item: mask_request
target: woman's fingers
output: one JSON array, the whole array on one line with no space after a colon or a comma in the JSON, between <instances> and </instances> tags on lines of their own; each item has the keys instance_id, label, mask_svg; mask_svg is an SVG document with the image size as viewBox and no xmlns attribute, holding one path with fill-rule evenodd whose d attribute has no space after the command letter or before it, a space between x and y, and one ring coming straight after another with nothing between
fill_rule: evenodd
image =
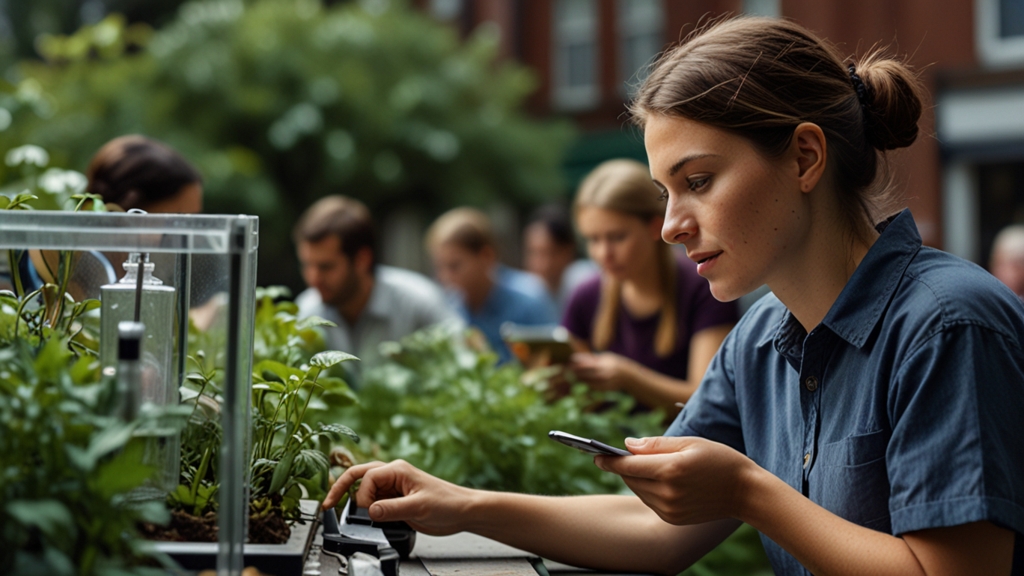
<instances>
[{"instance_id":1,"label":"woman's fingers","mask_svg":"<svg viewBox=\"0 0 1024 576\"><path fill-rule=\"evenodd\" d=\"M594 463L602 469L619 475L641 500L664 520L674 524L690 524L734 516L742 489L743 472L748 466L757 466L744 455L725 445L693 437L653 437L644 439L629 439L626 444L635 455L623 457L597 456Z\"/></svg>"},{"instance_id":2,"label":"woman's fingers","mask_svg":"<svg viewBox=\"0 0 1024 576\"><path fill-rule=\"evenodd\" d=\"M384 462L373 462L349 467L338 479L331 488L326 496L322 505L322 509L330 509L335 507L342 497L355 482L366 474L370 470L384 465Z\"/></svg>"}]
</instances>

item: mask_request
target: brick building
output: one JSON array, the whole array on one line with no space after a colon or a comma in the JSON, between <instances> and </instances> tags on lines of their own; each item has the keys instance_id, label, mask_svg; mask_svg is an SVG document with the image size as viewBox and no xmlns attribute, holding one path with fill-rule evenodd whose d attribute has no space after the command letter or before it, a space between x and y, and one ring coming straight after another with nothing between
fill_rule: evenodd
<instances>
[{"instance_id":1,"label":"brick building","mask_svg":"<svg viewBox=\"0 0 1024 576\"><path fill-rule=\"evenodd\" d=\"M503 54L536 69L541 87L528 103L536 116L569 116L583 133L566 158L566 172L573 182L603 159L616 156L645 157L641 139L624 118L625 104L638 73L663 47L680 38L702 18L727 13L749 13L790 18L829 38L850 54L863 52L877 44L891 47L919 69L932 97L921 122L922 134L917 143L895 156L896 172L925 241L983 264L994 234L1005 224L1024 221L1024 3L1020 0L630 0L416 0L417 6L466 34L484 22L499 28Z\"/></svg>"}]
</instances>

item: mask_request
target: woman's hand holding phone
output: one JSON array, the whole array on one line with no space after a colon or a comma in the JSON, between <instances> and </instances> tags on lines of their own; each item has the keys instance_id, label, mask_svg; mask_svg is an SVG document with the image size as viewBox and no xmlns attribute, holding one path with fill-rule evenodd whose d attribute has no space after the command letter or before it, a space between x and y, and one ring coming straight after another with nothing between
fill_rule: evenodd
<instances>
[{"instance_id":1,"label":"woman's hand holding phone","mask_svg":"<svg viewBox=\"0 0 1024 576\"><path fill-rule=\"evenodd\" d=\"M768 473L743 454L726 445L697 437L652 437L639 439L627 439L626 444L637 458L595 458L595 464L602 469L620 475L631 490L666 522L677 525L695 524L728 517L742 518L742 501L751 488L750 481Z\"/></svg>"}]
</instances>

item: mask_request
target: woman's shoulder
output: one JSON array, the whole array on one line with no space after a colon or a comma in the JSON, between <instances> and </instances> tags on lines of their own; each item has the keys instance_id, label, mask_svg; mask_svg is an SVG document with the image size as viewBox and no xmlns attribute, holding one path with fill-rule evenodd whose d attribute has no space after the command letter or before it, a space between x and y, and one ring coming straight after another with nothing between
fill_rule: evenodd
<instances>
[{"instance_id":1,"label":"woman's shoulder","mask_svg":"<svg viewBox=\"0 0 1024 576\"><path fill-rule=\"evenodd\" d=\"M904 276L905 280L894 295L894 304L899 305L911 312L929 318L938 328L963 324L971 324L1006 333L1019 339L1024 333L1024 305L1018 297L997 279L978 265L955 256L932 248L924 247L909 264Z\"/></svg>"},{"instance_id":2,"label":"woman's shoulder","mask_svg":"<svg viewBox=\"0 0 1024 576\"><path fill-rule=\"evenodd\" d=\"M602 274L598 273L583 280L576 286L571 295L569 301L569 306L582 306L595 307L600 300L602 280Z\"/></svg>"}]
</instances>

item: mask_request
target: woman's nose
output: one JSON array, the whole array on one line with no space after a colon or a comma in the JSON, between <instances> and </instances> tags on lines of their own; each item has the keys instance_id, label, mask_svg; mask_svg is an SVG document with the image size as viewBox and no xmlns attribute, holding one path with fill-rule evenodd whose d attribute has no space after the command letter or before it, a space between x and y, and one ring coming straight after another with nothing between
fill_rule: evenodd
<instances>
[{"instance_id":1,"label":"woman's nose","mask_svg":"<svg viewBox=\"0 0 1024 576\"><path fill-rule=\"evenodd\" d=\"M665 220L662 229L662 237L664 241L670 244L680 244L685 242L696 234L697 229L696 220L692 211L686 209L678 203L674 204L671 203L667 208Z\"/></svg>"}]
</instances>

